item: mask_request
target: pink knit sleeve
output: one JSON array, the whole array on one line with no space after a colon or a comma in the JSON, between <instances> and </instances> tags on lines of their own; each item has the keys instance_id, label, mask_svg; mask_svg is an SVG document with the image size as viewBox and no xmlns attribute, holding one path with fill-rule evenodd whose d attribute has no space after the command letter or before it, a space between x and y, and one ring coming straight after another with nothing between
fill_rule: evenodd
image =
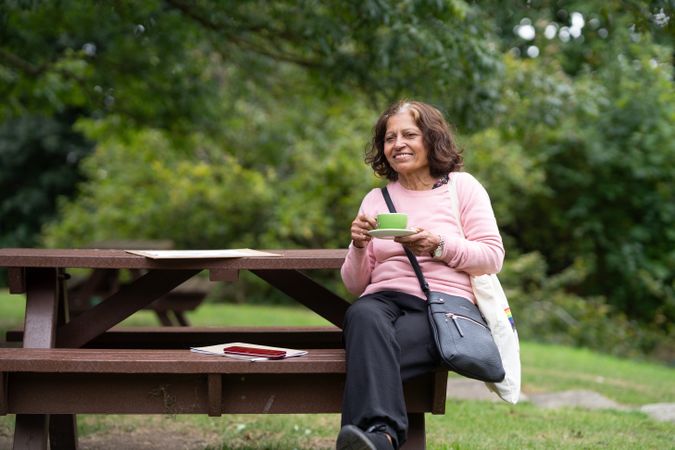
<instances>
[{"instance_id":1,"label":"pink knit sleeve","mask_svg":"<svg viewBox=\"0 0 675 450\"><path fill-rule=\"evenodd\" d=\"M356 247L350 243L346 258L341 268L341 274L343 282L348 291L354 295L360 296L370 283L372 270L375 263L375 257L373 251L372 240L365 248L361 249ZM364 213L371 216L375 214L373 190L365 196L358 213Z\"/></svg>"},{"instance_id":2,"label":"pink knit sleeve","mask_svg":"<svg viewBox=\"0 0 675 450\"><path fill-rule=\"evenodd\" d=\"M372 243L362 249L357 248L350 244L347 256L341 268L341 275L345 286L349 292L356 296L360 296L370 283L372 268Z\"/></svg>"},{"instance_id":3,"label":"pink knit sleeve","mask_svg":"<svg viewBox=\"0 0 675 450\"><path fill-rule=\"evenodd\" d=\"M458 237L450 238L446 244L444 250L443 258L449 266L474 275L500 272L502 266L505 253L503 245L488 193L482 185L471 175L467 173L457 173L455 177L455 184L457 191L461 220L465 238Z\"/></svg>"}]
</instances>

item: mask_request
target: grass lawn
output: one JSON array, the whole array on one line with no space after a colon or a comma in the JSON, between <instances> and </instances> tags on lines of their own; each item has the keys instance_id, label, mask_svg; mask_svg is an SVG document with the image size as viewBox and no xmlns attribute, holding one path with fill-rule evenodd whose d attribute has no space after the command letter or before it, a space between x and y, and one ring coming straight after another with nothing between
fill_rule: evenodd
<instances>
[{"instance_id":1,"label":"grass lawn","mask_svg":"<svg viewBox=\"0 0 675 450\"><path fill-rule=\"evenodd\" d=\"M658 422L639 412L610 410L590 411L575 408L543 409L526 402L514 406L501 402L448 400L444 416L427 415L428 449L675 449L675 423ZM120 447L125 436L137 442L153 439L161 449L161 436L171 436L164 448L238 449L334 449L334 439L339 427L339 416L334 414L320 415L233 415L214 418L203 416L118 416L86 415L78 416L78 427L83 448L105 448ZM650 403L675 402L675 370L664 366L620 359L581 349L522 342L523 390L526 394L584 389L598 392L621 404L632 407ZM189 316L192 324L205 326L258 324L263 325L327 325L323 319L304 309L276 306L205 304ZM23 313L23 299L0 290L0 332L19 326ZM11 439L14 421L12 416L0 417L0 448ZM157 322L150 312L143 312L124 322L129 326L153 325Z\"/></svg>"}]
</instances>

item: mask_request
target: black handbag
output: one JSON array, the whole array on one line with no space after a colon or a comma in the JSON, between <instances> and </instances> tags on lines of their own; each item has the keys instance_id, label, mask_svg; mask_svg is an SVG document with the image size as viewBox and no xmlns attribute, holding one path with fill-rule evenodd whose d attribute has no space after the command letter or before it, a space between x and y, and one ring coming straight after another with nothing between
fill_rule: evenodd
<instances>
[{"instance_id":1,"label":"black handbag","mask_svg":"<svg viewBox=\"0 0 675 450\"><path fill-rule=\"evenodd\" d=\"M444 364L448 369L466 377L488 382L499 382L504 379L505 374L500 355L489 328L477 306L467 299L460 297L430 290L415 256L410 249L403 247L427 299L428 315L438 351ZM382 192L390 212L396 212L395 208L386 187L383 187Z\"/></svg>"}]
</instances>

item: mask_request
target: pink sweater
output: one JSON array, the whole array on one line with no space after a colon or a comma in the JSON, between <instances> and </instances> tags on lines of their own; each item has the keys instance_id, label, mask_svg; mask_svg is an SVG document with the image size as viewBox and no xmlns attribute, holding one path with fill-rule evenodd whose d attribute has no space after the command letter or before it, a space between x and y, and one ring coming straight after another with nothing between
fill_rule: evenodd
<instances>
[{"instance_id":1,"label":"pink sweater","mask_svg":"<svg viewBox=\"0 0 675 450\"><path fill-rule=\"evenodd\" d=\"M428 256L417 257L430 289L464 297L475 301L468 274L477 275L499 272L503 263L504 249L488 194L482 185L469 173L457 172L450 175L455 182L459 203L460 214L466 239L462 238L451 208L451 198L446 185L432 190L418 191L407 190L398 182L388 183L388 189L397 212L408 213L408 227L420 227L443 236L445 243L442 257L438 261ZM346 259L341 269L343 283L352 294L359 296L385 290L392 290L406 293L425 299L424 295L401 244L386 239L372 239L365 248L360 249L350 244ZM388 210L380 189L373 189L363 199L359 212L373 217Z\"/></svg>"}]
</instances>

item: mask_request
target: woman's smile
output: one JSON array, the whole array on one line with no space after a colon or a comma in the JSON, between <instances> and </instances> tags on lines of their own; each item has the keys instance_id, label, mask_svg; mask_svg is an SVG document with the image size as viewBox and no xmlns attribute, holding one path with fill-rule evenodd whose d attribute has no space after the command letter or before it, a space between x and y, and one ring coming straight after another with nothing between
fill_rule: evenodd
<instances>
[{"instance_id":1,"label":"woman's smile","mask_svg":"<svg viewBox=\"0 0 675 450\"><path fill-rule=\"evenodd\" d=\"M394 153L392 157L396 160L399 161L411 159L414 156L412 152L397 152L399 153Z\"/></svg>"}]
</instances>

